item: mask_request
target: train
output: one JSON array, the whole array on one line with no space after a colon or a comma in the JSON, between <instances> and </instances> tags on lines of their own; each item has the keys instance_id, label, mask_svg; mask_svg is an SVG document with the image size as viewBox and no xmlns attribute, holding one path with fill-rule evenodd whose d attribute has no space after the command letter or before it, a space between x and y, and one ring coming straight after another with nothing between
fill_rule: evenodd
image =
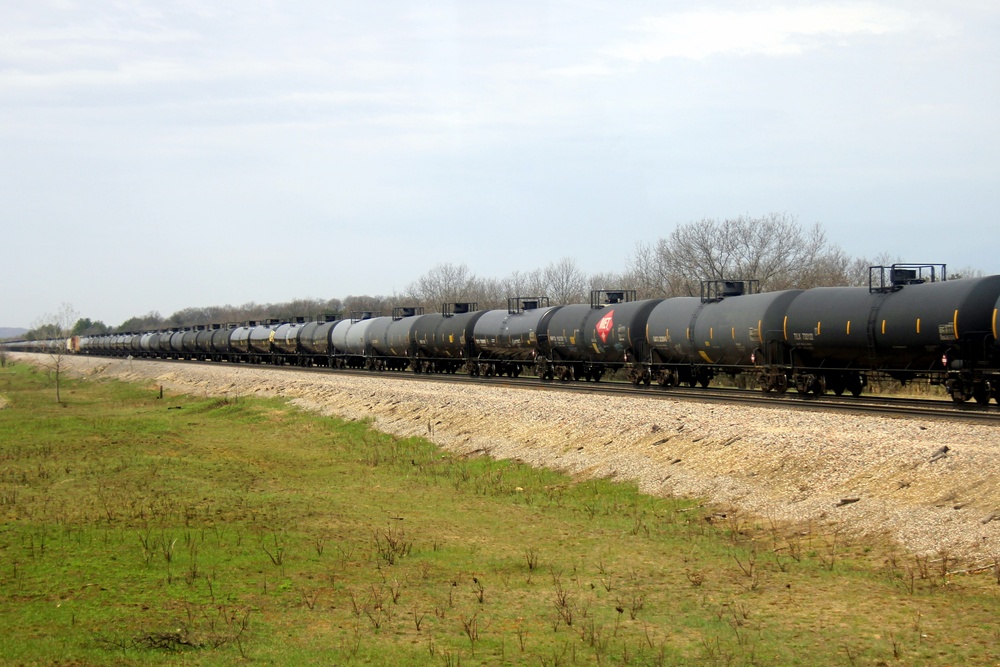
<instances>
[{"instance_id":1,"label":"train","mask_svg":"<svg viewBox=\"0 0 1000 667\"><path fill-rule=\"evenodd\" d=\"M36 352L69 351L77 354L361 369L423 373L462 373L482 377L534 375L544 381L600 381L610 375L638 386L707 386L720 375L748 378L763 392L784 393L792 389L804 396L862 394L872 377L890 377L903 383L920 380L943 386L954 402L1000 403L1000 349L997 332L1000 303L1000 275L948 280L945 264L899 264L869 267L868 287L822 287L761 292L757 280L703 280L700 296L640 299L632 289L594 289L589 303L550 305L548 297L510 297L506 309L480 309L472 301L443 304L439 312L425 313L421 307L395 307L391 314L364 312L290 321L272 320L120 333L42 341L4 342L3 349Z\"/></svg>"}]
</instances>

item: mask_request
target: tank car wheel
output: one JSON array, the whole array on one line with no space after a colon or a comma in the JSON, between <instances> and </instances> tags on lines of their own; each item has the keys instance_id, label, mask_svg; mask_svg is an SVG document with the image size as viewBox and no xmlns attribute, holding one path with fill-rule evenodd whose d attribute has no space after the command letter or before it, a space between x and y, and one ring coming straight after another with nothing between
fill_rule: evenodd
<instances>
[{"instance_id":1,"label":"tank car wheel","mask_svg":"<svg viewBox=\"0 0 1000 667\"><path fill-rule=\"evenodd\" d=\"M976 403L980 405L988 405L991 395L989 384L984 382L974 384L972 395Z\"/></svg>"}]
</instances>

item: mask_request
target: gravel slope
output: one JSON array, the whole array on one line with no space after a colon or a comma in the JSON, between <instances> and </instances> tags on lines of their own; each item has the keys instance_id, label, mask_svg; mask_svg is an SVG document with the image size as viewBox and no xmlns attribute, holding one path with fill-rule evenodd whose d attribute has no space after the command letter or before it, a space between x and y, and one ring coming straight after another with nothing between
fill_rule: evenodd
<instances>
[{"instance_id":1,"label":"gravel slope","mask_svg":"<svg viewBox=\"0 0 1000 667\"><path fill-rule=\"evenodd\" d=\"M891 537L913 553L946 553L974 562L986 562L1000 551L1000 460L997 455L999 428L937 421L837 415L772 408L744 408L642 398L581 398L558 393L493 387L393 381L391 374L361 378L330 374L289 373L261 367L182 365L151 361L66 357L69 373L94 378L117 378L192 394L242 396L253 394L288 397L303 408L352 419L371 418L378 429L394 434L423 436L454 452L484 452L496 458L512 458L586 477L605 476L636 480L646 493L700 496L727 508L778 521L832 522L852 532ZM859 499L846 505L841 499Z\"/></svg>"}]
</instances>

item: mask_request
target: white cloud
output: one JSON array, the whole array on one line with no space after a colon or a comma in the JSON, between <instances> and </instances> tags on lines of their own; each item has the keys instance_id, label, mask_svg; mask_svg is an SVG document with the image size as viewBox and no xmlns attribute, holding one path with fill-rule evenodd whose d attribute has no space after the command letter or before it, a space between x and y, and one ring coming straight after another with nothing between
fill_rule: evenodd
<instances>
[{"instance_id":1,"label":"white cloud","mask_svg":"<svg viewBox=\"0 0 1000 667\"><path fill-rule=\"evenodd\" d=\"M634 38L606 49L608 55L631 62L658 61L669 58L703 59L720 55L754 55L777 56L795 55L830 43L839 43L852 37L864 35L882 35L910 30L926 20L899 10L871 5L824 5L807 7L779 7L749 10L705 10L673 13L665 16L644 18L632 28Z\"/></svg>"}]
</instances>

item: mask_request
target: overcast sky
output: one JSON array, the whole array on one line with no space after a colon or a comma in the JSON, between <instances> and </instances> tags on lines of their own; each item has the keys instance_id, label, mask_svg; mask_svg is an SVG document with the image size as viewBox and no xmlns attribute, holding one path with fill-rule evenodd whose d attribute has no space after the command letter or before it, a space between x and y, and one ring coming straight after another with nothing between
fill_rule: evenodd
<instances>
[{"instance_id":1,"label":"overcast sky","mask_svg":"<svg viewBox=\"0 0 1000 667\"><path fill-rule=\"evenodd\" d=\"M155 309L165 316L184 307L397 293L438 263L464 263L479 277L502 277L570 257L587 273L622 271L639 241L654 241L693 219L787 212L804 224L822 223L832 241L854 256L891 255L1000 273L1000 8L996 0L841 2L656 1L368 2L221 0L4 0L0 5L0 213L2 220L0 326L28 326L69 302L79 314L112 325Z\"/></svg>"}]
</instances>

